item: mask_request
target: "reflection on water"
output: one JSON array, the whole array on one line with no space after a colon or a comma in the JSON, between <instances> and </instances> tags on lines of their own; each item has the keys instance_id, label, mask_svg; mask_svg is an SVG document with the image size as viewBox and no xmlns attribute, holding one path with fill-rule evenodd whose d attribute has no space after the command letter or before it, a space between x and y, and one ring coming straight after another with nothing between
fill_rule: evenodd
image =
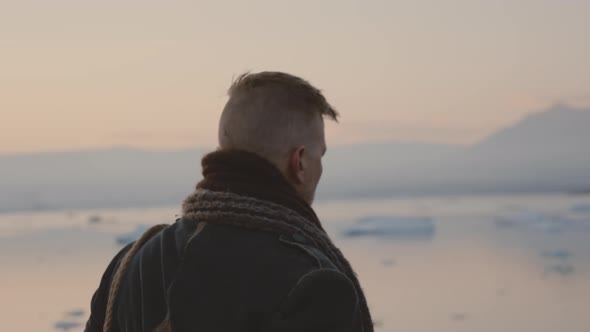
<instances>
[{"instance_id":1,"label":"reflection on water","mask_svg":"<svg viewBox=\"0 0 590 332\"><path fill-rule=\"evenodd\" d=\"M316 208L328 231L352 262L364 286L379 331L587 331L590 324L587 308L590 298L590 211L590 196L506 196L400 199L317 203ZM168 208L8 214L0 215L1 285L0 311L4 313L3 325L9 331L81 331L89 310L89 300L109 260L121 247L116 240L134 236L142 225L173 222L179 208ZM346 231L368 216L380 216L378 221L362 229L361 236L347 236ZM417 228L436 230L426 237L415 237ZM378 229L383 229L396 236L379 236ZM414 229L411 220L418 220Z\"/></svg>"}]
</instances>

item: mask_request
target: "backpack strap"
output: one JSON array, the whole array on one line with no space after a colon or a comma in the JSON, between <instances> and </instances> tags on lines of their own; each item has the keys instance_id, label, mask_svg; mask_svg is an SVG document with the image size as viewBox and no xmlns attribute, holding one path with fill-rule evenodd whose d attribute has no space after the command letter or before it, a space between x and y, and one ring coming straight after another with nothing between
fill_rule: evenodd
<instances>
[{"instance_id":1,"label":"backpack strap","mask_svg":"<svg viewBox=\"0 0 590 332\"><path fill-rule=\"evenodd\" d=\"M111 282L111 286L109 290L108 298L105 315L105 319L103 327L103 332L112 332L113 315L115 298L116 298L118 292L122 277L129 266L132 260L135 255L147 241L169 225L164 224L160 224L152 227L142 234L142 236L137 240L126 254L122 258L118 267L115 272Z\"/></svg>"}]
</instances>

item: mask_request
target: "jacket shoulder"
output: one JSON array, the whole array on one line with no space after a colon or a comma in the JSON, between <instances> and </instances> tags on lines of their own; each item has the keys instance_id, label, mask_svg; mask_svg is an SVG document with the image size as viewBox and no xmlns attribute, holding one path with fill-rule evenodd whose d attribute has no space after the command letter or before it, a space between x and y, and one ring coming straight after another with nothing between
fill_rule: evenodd
<instances>
[{"instance_id":1,"label":"jacket shoulder","mask_svg":"<svg viewBox=\"0 0 590 332\"><path fill-rule=\"evenodd\" d=\"M293 235L279 235L279 241L284 245L296 248L301 251L302 254L307 256L314 261L314 265L318 268L322 268L338 270L333 262L323 253L317 248L309 243L306 238L302 235L298 234Z\"/></svg>"},{"instance_id":2,"label":"jacket shoulder","mask_svg":"<svg viewBox=\"0 0 590 332\"><path fill-rule=\"evenodd\" d=\"M102 331L105 318L105 314L108 300L108 296L111 286L112 279L115 272L118 268L122 258L132 247L133 243L130 243L116 254L107 267L102 277L98 288L92 297L91 302L91 312L85 327L86 332Z\"/></svg>"},{"instance_id":3,"label":"jacket shoulder","mask_svg":"<svg viewBox=\"0 0 590 332\"><path fill-rule=\"evenodd\" d=\"M187 261L209 259L210 255L203 255L203 253L214 251L213 257L218 261L240 265L245 262L256 265L260 263L271 264L277 267L287 265L292 270L297 270L304 274L313 269L322 268L336 268L334 264L320 251L299 234L291 235L279 235L275 233L242 228L231 225L217 224L208 224L200 230L197 236L190 234L184 236L187 241L178 247L184 248L182 252L183 260Z\"/></svg>"},{"instance_id":4,"label":"jacket shoulder","mask_svg":"<svg viewBox=\"0 0 590 332\"><path fill-rule=\"evenodd\" d=\"M320 268L309 272L299 279L266 327L265 331L308 331L312 332L349 331L357 330L359 322L358 311L359 305L358 296L351 280L342 273L333 269Z\"/></svg>"}]
</instances>

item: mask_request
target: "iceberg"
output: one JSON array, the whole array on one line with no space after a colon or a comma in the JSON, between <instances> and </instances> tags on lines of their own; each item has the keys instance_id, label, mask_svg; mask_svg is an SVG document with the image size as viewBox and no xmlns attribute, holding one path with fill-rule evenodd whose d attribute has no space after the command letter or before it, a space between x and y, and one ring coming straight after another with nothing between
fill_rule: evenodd
<instances>
[{"instance_id":1,"label":"iceberg","mask_svg":"<svg viewBox=\"0 0 590 332\"><path fill-rule=\"evenodd\" d=\"M545 266L545 275L553 274L557 274L563 276L567 276L573 274L575 271L575 266L572 264L566 263L562 263L560 264L553 264Z\"/></svg>"},{"instance_id":2,"label":"iceberg","mask_svg":"<svg viewBox=\"0 0 590 332\"><path fill-rule=\"evenodd\" d=\"M574 212L589 213L590 213L590 203L583 203L585 204L579 204L575 205L570 209Z\"/></svg>"},{"instance_id":3,"label":"iceberg","mask_svg":"<svg viewBox=\"0 0 590 332\"><path fill-rule=\"evenodd\" d=\"M406 217L392 216L369 216L360 219L345 229L342 234L347 237L374 237L400 239L431 239L435 233L435 226L431 217L418 217L410 216Z\"/></svg>"},{"instance_id":4,"label":"iceberg","mask_svg":"<svg viewBox=\"0 0 590 332\"><path fill-rule=\"evenodd\" d=\"M536 211L525 210L509 214L498 216L495 219L495 224L497 228L530 231L534 231L551 234L554 233L562 233L568 231L590 231L590 220L585 218L575 218L558 214L554 215L551 215Z\"/></svg>"},{"instance_id":5,"label":"iceberg","mask_svg":"<svg viewBox=\"0 0 590 332\"><path fill-rule=\"evenodd\" d=\"M562 249L559 249L555 250L549 250L542 253L543 258L556 259L566 259L571 257L572 255L568 250Z\"/></svg>"},{"instance_id":6,"label":"iceberg","mask_svg":"<svg viewBox=\"0 0 590 332\"><path fill-rule=\"evenodd\" d=\"M88 217L88 223L93 224L99 223L104 220L103 219L100 215L96 214Z\"/></svg>"},{"instance_id":7,"label":"iceberg","mask_svg":"<svg viewBox=\"0 0 590 332\"><path fill-rule=\"evenodd\" d=\"M469 316L467 313L462 313L462 312L460 313L454 313L450 314L450 319L455 322L461 322L466 320L470 317Z\"/></svg>"},{"instance_id":8,"label":"iceberg","mask_svg":"<svg viewBox=\"0 0 590 332\"><path fill-rule=\"evenodd\" d=\"M391 267L395 265L395 261L392 259L385 259L381 261L382 265L387 267Z\"/></svg>"},{"instance_id":9,"label":"iceberg","mask_svg":"<svg viewBox=\"0 0 590 332\"><path fill-rule=\"evenodd\" d=\"M82 325L82 323L78 322L64 321L60 321L56 323L55 324L55 328L59 330L68 331L72 329L76 328Z\"/></svg>"},{"instance_id":10,"label":"iceberg","mask_svg":"<svg viewBox=\"0 0 590 332\"><path fill-rule=\"evenodd\" d=\"M80 317L84 315L85 311L80 309L78 310L73 310L66 313L66 316L75 317Z\"/></svg>"}]
</instances>

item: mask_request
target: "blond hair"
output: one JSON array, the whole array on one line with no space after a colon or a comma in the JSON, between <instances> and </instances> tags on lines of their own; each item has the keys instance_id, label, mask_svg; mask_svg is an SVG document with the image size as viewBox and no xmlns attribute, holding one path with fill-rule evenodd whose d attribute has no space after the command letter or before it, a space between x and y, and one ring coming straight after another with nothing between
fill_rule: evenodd
<instances>
[{"instance_id":1,"label":"blond hair","mask_svg":"<svg viewBox=\"0 0 590 332\"><path fill-rule=\"evenodd\" d=\"M297 109L301 111L316 112L333 120L337 121L339 114L327 101L319 89L313 86L307 81L301 78L287 73L279 72L267 72L269 71L252 74L248 72L242 74L233 82L228 91L230 99L235 95L243 93L247 93L255 89L267 89L275 94L267 97L281 99L277 101L285 104L285 109Z\"/></svg>"},{"instance_id":2,"label":"blond hair","mask_svg":"<svg viewBox=\"0 0 590 332\"><path fill-rule=\"evenodd\" d=\"M245 73L235 79L228 91L229 98L222 113L219 128L219 143L221 149L238 149L256 153L274 161L284 156L288 148L300 144L312 144L319 139L317 127L318 122L322 124L321 132L323 136L323 118L326 117L337 122L339 114L327 101L321 91L302 78L281 72L261 72L259 73Z\"/></svg>"}]
</instances>

